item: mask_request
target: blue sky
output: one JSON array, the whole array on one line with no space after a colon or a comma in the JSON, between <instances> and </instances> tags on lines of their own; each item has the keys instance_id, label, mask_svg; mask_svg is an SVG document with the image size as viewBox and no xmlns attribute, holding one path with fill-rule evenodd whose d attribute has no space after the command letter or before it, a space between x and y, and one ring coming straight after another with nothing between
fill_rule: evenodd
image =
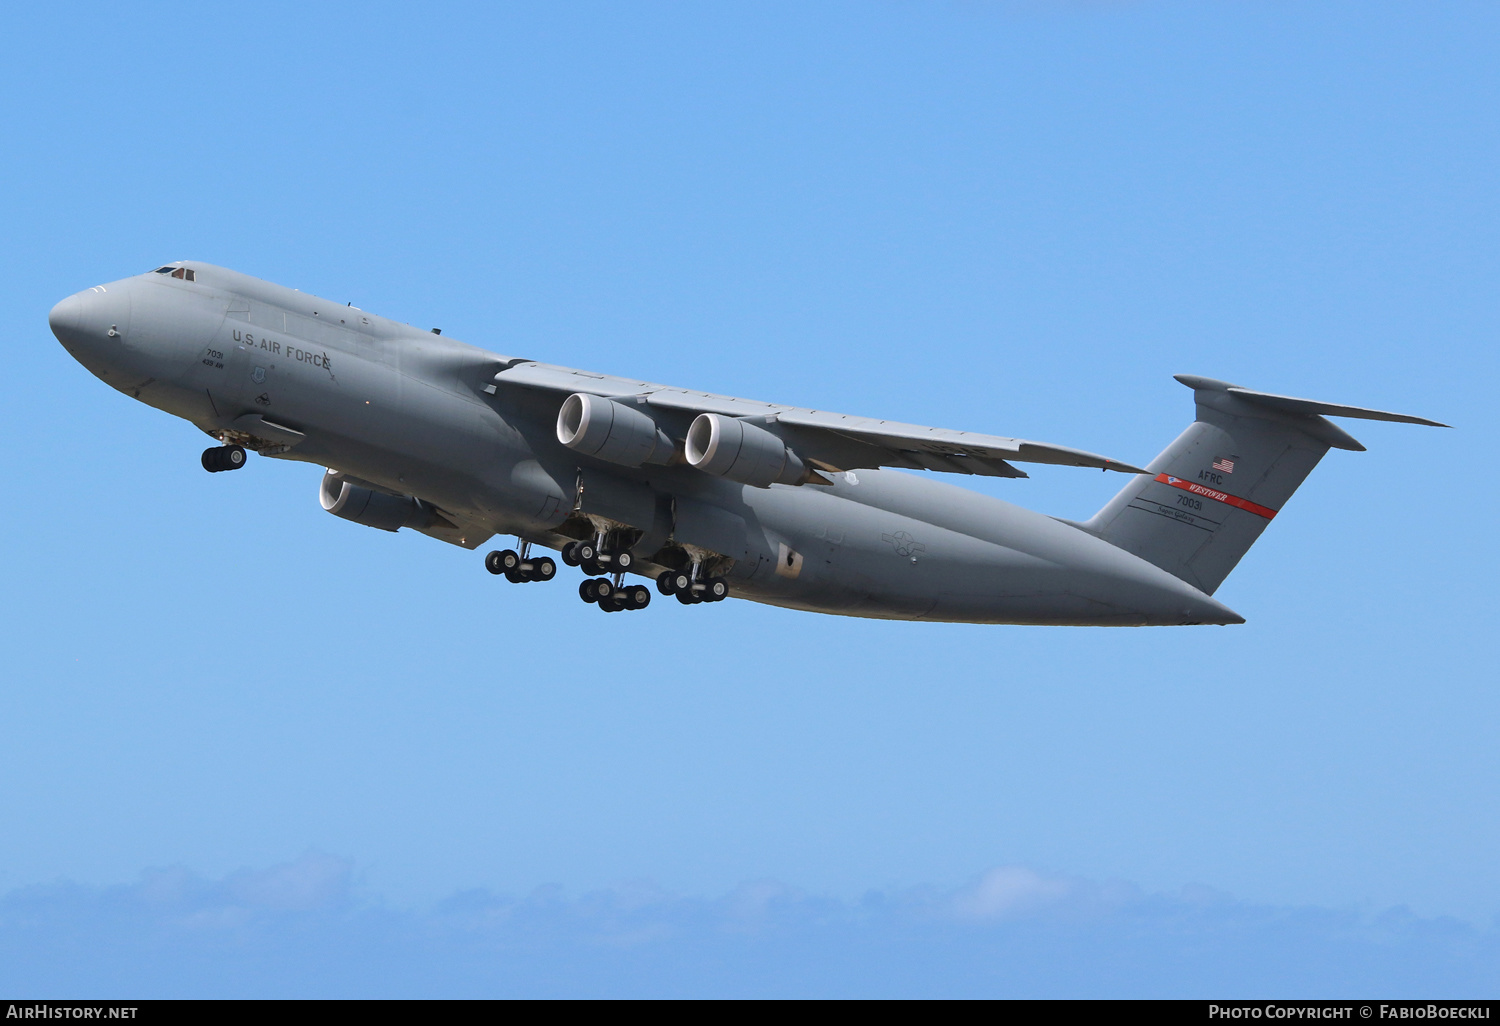
<instances>
[{"instance_id":1,"label":"blue sky","mask_svg":"<svg viewBox=\"0 0 1500 1026\"><path fill-rule=\"evenodd\" d=\"M0 321L7 343L0 653L0 947L62 951L96 919L122 951L159 934L169 958L32 965L61 994L116 974L117 988L181 993L191 978L251 981L229 952L170 939L202 909L190 902L111 919L112 902L168 872L200 889L322 864L341 916L388 910L390 936L443 938L409 992L509 992L504 951L547 947L545 921L502 942L431 926L462 895L557 895L560 909L646 889L667 921L765 880L848 920L824 934L798 922L694 976L666 941L638 972L643 992L818 990L781 970L814 949L851 967L828 992L875 992L924 937L910 907L952 907L996 870L1086 891L1114 880L1153 909L1208 890L1247 915L1284 915L1284 934L1243 943L1316 952L1329 982L1379 978L1380 924L1405 916L1414 994L1494 984L1500 869L1492 590L1500 89L1493 51L1500 13L1485 3L1035 3L47 8L7 11L0 74L0 195L5 196ZM1188 423L1192 403L1173 372L1436 417L1455 431L1347 422L1369 453L1332 452L1217 594L1249 622L1219 629L1071 630L861 622L730 603L600 618L563 582L515 589L484 574L477 556L419 537L362 530L316 507L317 468L264 462L235 475L203 475L198 432L111 391L70 361L46 330L46 309L67 293L182 257L223 264L517 355L765 399L1045 440L1144 462ZM1168 916L1138 930L1143 961L1130 976L1044 977L1066 992L1191 994L1206 974L1236 989L1319 989L1300 968L1251 970L1229 917L1195 919L1219 961L1185 963ZM1051 514L1086 517L1120 484L1113 475L1040 467L1030 479L979 486ZM1029 977L986 969L1034 946L1014 924L1003 939L948 925L956 992L1011 992ZM1048 898L1025 922L1068 923L1084 965L1110 965L1123 911L1068 921L1071 898ZM307 927L278 912L236 942L284 958ZM360 989L339 923L327 936L329 992ZM600 949L582 942L551 950L563 992ZM909 911L859 919L870 891ZM1461 959L1436 938L1451 926L1470 939ZM944 992L918 973L908 993Z\"/></svg>"}]
</instances>

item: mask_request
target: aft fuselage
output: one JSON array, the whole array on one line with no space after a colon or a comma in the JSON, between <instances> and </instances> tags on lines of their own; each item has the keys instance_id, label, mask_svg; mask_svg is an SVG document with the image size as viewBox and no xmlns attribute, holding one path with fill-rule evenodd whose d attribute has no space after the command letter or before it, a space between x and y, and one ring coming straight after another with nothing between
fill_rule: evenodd
<instances>
[{"instance_id":1,"label":"aft fuselage","mask_svg":"<svg viewBox=\"0 0 1500 1026\"><path fill-rule=\"evenodd\" d=\"M653 568L652 553L674 548L712 556L724 569L733 596L803 610L871 617L993 623L1132 625L1243 622L1231 609L1162 570L1066 522L924 476L886 469L827 474L832 483L748 487L681 464L630 468L586 457L558 442L554 397L495 385L496 375L519 360L208 264L186 263L194 278L152 272L80 292L58 304L50 315L53 332L77 360L111 386L221 438L255 437L263 455L321 465L436 508L457 525L444 539L473 549L493 534L511 534L555 549L574 536L580 518L634 528L643 569ZM580 391L603 376L555 368L578 376Z\"/></svg>"}]
</instances>

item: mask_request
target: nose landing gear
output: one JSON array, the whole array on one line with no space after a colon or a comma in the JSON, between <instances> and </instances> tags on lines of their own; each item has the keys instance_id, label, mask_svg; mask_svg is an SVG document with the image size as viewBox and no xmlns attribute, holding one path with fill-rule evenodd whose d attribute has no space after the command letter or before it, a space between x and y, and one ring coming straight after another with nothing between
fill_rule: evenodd
<instances>
[{"instance_id":1,"label":"nose landing gear","mask_svg":"<svg viewBox=\"0 0 1500 1026\"><path fill-rule=\"evenodd\" d=\"M240 469L246 464L247 454L243 446L237 445L214 446L204 451L201 458L203 469L211 473L216 473Z\"/></svg>"}]
</instances>

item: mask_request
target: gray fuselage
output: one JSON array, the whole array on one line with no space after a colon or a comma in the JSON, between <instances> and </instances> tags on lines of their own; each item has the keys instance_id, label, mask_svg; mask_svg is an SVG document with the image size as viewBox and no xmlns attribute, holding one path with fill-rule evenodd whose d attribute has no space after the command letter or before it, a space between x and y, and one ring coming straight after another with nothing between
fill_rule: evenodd
<instances>
[{"instance_id":1,"label":"gray fuselage","mask_svg":"<svg viewBox=\"0 0 1500 1026\"><path fill-rule=\"evenodd\" d=\"M920 474L878 469L828 474L829 484L750 486L715 477L680 462L630 468L583 455L561 444L555 426L563 393L495 385L497 374L522 361L225 269L189 262L195 280L152 272L79 292L54 307L51 328L71 355L110 386L228 441L238 441L273 457L322 465L383 493L414 498L441 515L441 525L425 533L472 549L494 534L511 534L554 549L599 527L629 531L640 572L654 573L686 554L715 562L736 597L802 610L870 617L1012 624L1147 625L1244 622L1236 613L1184 581L1076 526ZM624 395L632 382L537 364L586 387L602 379Z\"/></svg>"}]
</instances>

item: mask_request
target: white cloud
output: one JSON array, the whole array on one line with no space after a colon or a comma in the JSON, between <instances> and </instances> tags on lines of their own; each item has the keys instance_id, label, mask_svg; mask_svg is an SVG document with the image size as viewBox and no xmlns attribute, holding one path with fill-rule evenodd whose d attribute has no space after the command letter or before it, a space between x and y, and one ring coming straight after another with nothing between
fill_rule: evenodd
<instances>
[{"instance_id":1,"label":"white cloud","mask_svg":"<svg viewBox=\"0 0 1500 1026\"><path fill-rule=\"evenodd\" d=\"M320 852L310 852L294 862L275 866L263 871L240 870L225 880L225 888L234 897L248 906L279 910L301 910L318 908L347 901L353 864L350 860L337 858Z\"/></svg>"},{"instance_id":2,"label":"white cloud","mask_svg":"<svg viewBox=\"0 0 1500 1026\"><path fill-rule=\"evenodd\" d=\"M977 882L957 892L952 899L953 912L961 919L991 920L1033 912L1064 901L1074 894L1075 885L1063 879L1045 877L1031 869L1019 865L993 868L984 874Z\"/></svg>"},{"instance_id":3,"label":"white cloud","mask_svg":"<svg viewBox=\"0 0 1500 1026\"><path fill-rule=\"evenodd\" d=\"M868 894L855 903L820 897L773 880L751 881L716 899L674 895L646 881L572 897L550 886L518 898L470 889L425 909L395 910L356 891L352 862L313 851L290 863L209 880L181 868L149 871L134 885L98 889L67 884L25 888L0 896L0 989L61 995L98 992L153 996L1161 996L1350 994L1480 996L1500 988L1500 931L1393 910L1368 917L1326 909L1251 905L1201 887L1174 894L1147 894L1132 886L1049 875L1024 866L996 867L954 892L927 888Z\"/></svg>"}]
</instances>

